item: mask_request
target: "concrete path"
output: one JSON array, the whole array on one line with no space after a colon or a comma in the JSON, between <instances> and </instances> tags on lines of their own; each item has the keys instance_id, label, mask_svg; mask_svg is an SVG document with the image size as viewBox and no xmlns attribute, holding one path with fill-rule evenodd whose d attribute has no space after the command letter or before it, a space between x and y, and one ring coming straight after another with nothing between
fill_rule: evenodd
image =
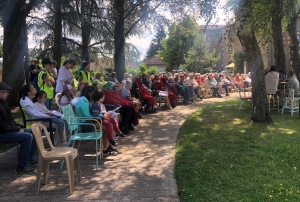
<instances>
[{"instance_id":1,"label":"concrete path","mask_svg":"<svg viewBox=\"0 0 300 202\"><path fill-rule=\"evenodd\" d=\"M67 200L74 201L87 201L91 200L104 201L147 202L158 201L162 202L167 201L174 202L179 201L176 188L176 182L174 178L175 145L180 127L188 116L200 107L207 104L219 102L238 97L238 93L233 93L229 97L204 99L203 101L184 106L179 106L170 111L159 111L158 113L149 115L144 114L139 126L126 138L118 138L120 153L116 156L109 156L99 162L99 170L95 169L94 143L88 142L82 142L80 150L80 161L81 165L82 181L78 183L75 171L75 191L73 195L69 195L69 186L66 168L59 172L59 162L50 164L49 184L41 186L40 194L35 194L35 174L27 174L19 175L13 171L16 163L16 152L14 148L5 153L0 154L0 201L63 201Z\"/></svg>"}]
</instances>

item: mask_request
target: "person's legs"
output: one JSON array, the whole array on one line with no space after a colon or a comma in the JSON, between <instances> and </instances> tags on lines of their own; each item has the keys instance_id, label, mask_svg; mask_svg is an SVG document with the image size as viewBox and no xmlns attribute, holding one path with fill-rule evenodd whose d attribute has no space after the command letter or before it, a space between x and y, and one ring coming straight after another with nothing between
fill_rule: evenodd
<instances>
[{"instance_id":1,"label":"person's legs","mask_svg":"<svg viewBox=\"0 0 300 202\"><path fill-rule=\"evenodd\" d=\"M110 118L109 121L111 124L112 122L113 128L116 134L120 133L120 130L118 124L114 118Z\"/></svg>"},{"instance_id":2,"label":"person's legs","mask_svg":"<svg viewBox=\"0 0 300 202\"><path fill-rule=\"evenodd\" d=\"M107 135L108 135L108 139L110 140L114 139L113 132L113 124L109 121L105 119L103 120L102 121L102 125L105 126Z\"/></svg>"},{"instance_id":3,"label":"person's legs","mask_svg":"<svg viewBox=\"0 0 300 202\"><path fill-rule=\"evenodd\" d=\"M119 113L121 114L122 118L122 122L121 129L125 131L129 130L128 129L128 126L130 118L132 114L132 112L131 108L125 106L121 106L123 107L119 108Z\"/></svg>"},{"instance_id":4,"label":"person's legs","mask_svg":"<svg viewBox=\"0 0 300 202\"><path fill-rule=\"evenodd\" d=\"M60 138L62 141L66 141L64 135L65 129L65 125L64 121L58 118L52 118L52 122L56 124L58 127L59 132L60 136Z\"/></svg>"},{"instance_id":5,"label":"person's legs","mask_svg":"<svg viewBox=\"0 0 300 202\"><path fill-rule=\"evenodd\" d=\"M2 133L0 136L0 142L6 143L11 142L18 142L20 145L19 155L20 161L20 165L21 167L25 167L30 165L30 158L34 156L35 149L36 148L35 146L35 142L33 139L32 133L28 132L27 132L26 133L24 129L24 132L11 132ZM34 145L32 145L33 143L34 141ZM29 131L30 130L26 130L27 131ZM35 147L34 149L33 147L31 146Z\"/></svg>"},{"instance_id":6,"label":"person's legs","mask_svg":"<svg viewBox=\"0 0 300 202\"><path fill-rule=\"evenodd\" d=\"M223 85L222 88L224 88L226 93L226 96L229 96L228 86L227 85Z\"/></svg>"},{"instance_id":7,"label":"person's legs","mask_svg":"<svg viewBox=\"0 0 300 202\"><path fill-rule=\"evenodd\" d=\"M189 94L189 98L193 103L194 99L193 101L194 90L193 86L189 86L188 88Z\"/></svg>"}]
</instances>

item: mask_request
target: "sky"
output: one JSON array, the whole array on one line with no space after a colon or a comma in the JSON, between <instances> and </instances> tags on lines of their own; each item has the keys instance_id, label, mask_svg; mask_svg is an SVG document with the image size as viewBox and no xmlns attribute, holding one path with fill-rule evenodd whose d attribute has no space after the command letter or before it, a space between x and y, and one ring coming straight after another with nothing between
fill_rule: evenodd
<instances>
[{"instance_id":1,"label":"sky","mask_svg":"<svg viewBox=\"0 0 300 202\"><path fill-rule=\"evenodd\" d=\"M131 43L136 46L139 51L141 52L141 56L140 58L142 61L145 56L148 48L150 44L152 39L154 38L155 32L151 31L153 32L145 32L143 36L139 37L132 37L126 40L127 43ZM222 9L217 9L217 18L219 18L219 22L216 24L226 24L225 20L224 22L225 17ZM29 48L34 48L36 44L34 40L33 41L33 36L30 34L28 37L28 42ZM198 20L198 25L204 25L206 21L202 20ZM0 36L4 35L3 34L3 29L4 28L0 27ZM223 5L225 4L226 0L222 0L219 2ZM215 19L214 19L210 22L215 23Z\"/></svg>"}]
</instances>

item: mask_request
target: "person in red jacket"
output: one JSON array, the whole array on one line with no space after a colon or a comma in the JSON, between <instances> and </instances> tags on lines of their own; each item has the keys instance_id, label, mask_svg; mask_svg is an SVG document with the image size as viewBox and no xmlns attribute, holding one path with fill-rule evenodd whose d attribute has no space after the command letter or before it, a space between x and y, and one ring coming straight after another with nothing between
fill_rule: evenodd
<instances>
[{"instance_id":1,"label":"person in red jacket","mask_svg":"<svg viewBox=\"0 0 300 202\"><path fill-rule=\"evenodd\" d=\"M7 84L0 82L0 143L18 142L20 144L19 157L20 162L19 163L19 167L16 168L16 172L27 173L32 173L36 172L36 168L29 166L33 161L34 156L36 149L36 144L31 130L24 128L20 125L15 122L14 118L11 113L10 109L6 102L9 92L12 88L7 85Z\"/></svg>"}]
</instances>

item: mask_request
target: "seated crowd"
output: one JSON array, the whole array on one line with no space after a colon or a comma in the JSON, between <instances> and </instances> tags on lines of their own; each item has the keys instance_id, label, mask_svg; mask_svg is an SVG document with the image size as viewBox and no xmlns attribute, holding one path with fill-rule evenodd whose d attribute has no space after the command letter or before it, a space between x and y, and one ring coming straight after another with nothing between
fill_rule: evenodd
<instances>
[{"instance_id":1,"label":"seated crowd","mask_svg":"<svg viewBox=\"0 0 300 202\"><path fill-rule=\"evenodd\" d=\"M145 74L137 76L125 73L123 81L119 82L116 77L116 73L112 73L109 81L105 81L98 72L92 81L89 70L89 63L83 62L79 72L78 83L78 88L75 93L74 78L71 70L75 63L73 60L67 60L59 70L57 78L54 83L50 69L51 60L45 58L42 63L45 69L41 70L37 77L40 79L40 88L36 90L34 83L23 86L20 92L20 105L25 108L26 113L33 118L51 118L54 126L60 138L62 145L67 145L67 122L54 114L47 105L54 97L49 90L54 89L49 85L55 83L54 87L56 93L60 93L58 96L58 102L61 107L68 105L72 106L77 117L84 117L89 118L88 123L93 123L97 129L101 129L98 120L101 119L103 131L103 155L118 155L118 153L116 137L126 137L138 125L141 118L140 111L143 110L150 113L155 113L160 104L157 102L163 100L168 110L171 110L176 107L179 98L182 98L184 104L191 102L195 102L195 98L203 98L203 92L208 90L211 91L213 97L229 96L230 90L238 89L242 90L251 86L251 73L233 76L229 73L214 74L210 73L205 74L193 73L176 73L175 71L165 74L161 73L154 75ZM0 83L0 142L19 142L20 146L20 165L17 169L18 172L23 172L28 173L35 172L35 168L30 166L33 161L36 145L31 131L16 123L6 102L7 97L11 88L4 83ZM280 78L278 73L272 73L275 68L271 68L270 72L266 76L266 83L268 83L268 77L278 79L271 82L277 85ZM293 72L289 72L290 80L294 84L298 83L298 89L294 95L298 95L299 87L299 82L292 79ZM81 127L81 132L89 132L94 129L90 127ZM272 93L278 89L267 85L267 89ZM113 112L114 108L118 108L118 113ZM118 115L121 117L120 124ZM91 118L96 121L90 121Z\"/></svg>"}]
</instances>

